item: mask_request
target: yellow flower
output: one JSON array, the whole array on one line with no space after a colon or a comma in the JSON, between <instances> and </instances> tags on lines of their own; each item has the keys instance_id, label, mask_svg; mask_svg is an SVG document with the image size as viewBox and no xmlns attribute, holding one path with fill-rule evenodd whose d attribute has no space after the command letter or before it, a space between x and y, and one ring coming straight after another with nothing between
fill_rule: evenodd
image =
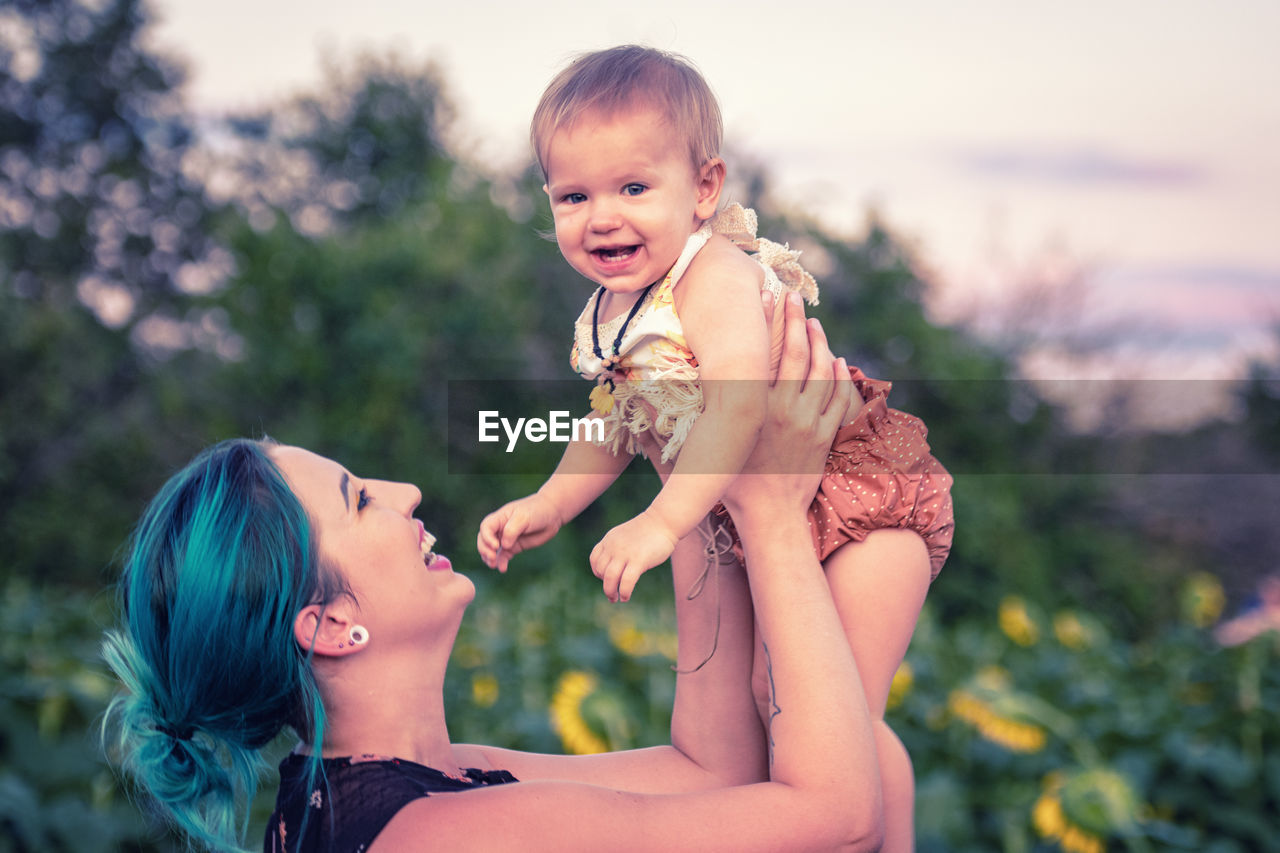
<instances>
[{"instance_id":1,"label":"yellow flower","mask_svg":"<svg viewBox=\"0 0 1280 853\"><path fill-rule=\"evenodd\" d=\"M493 674L488 672L478 672L473 674L471 682L472 700L475 705L482 708L492 707L497 701L499 694L499 682Z\"/></svg>"},{"instance_id":2,"label":"yellow flower","mask_svg":"<svg viewBox=\"0 0 1280 853\"><path fill-rule=\"evenodd\" d=\"M1009 672L1001 666L993 664L985 667L978 672L974 679L975 683L986 690L997 691L1008 689L1011 685L1011 678Z\"/></svg>"},{"instance_id":3,"label":"yellow flower","mask_svg":"<svg viewBox=\"0 0 1280 853\"><path fill-rule=\"evenodd\" d=\"M904 660L896 670L892 680L886 706L890 709L899 707L912 686L914 678L913 671L909 663Z\"/></svg>"},{"instance_id":4,"label":"yellow flower","mask_svg":"<svg viewBox=\"0 0 1280 853\"><path fill-rule=\"evenodd\" d=\"M559 735L566 750L573 754L590 754L608 751L608 744L590 729L582 713L583 702L597 688L598 680L593 674L582 671L570 671L561 676L551 701L550 714L553 730Z\"/></svg>"},{"instance_id":5,"label":"yellow flower","mask_svg":"<svg viewBox=\"0 0 1280 853\"><path fill-rule=\"evenodd\" d=\"M1068 820L1064 812L1058 793L1061 787L1061 781L1057 774L1051 774L1051 779L1032 809L1032 824L1041 837L1057 842L1062 849L1071 853L1101 853L1105 850L1102 839L1075 825Z\"/></svg>"},{"instance_id":6,"label":"yellow flower","mask_svg":"<svg viewBox=\"0 0 1280 853\"><path fill-rule=\"evenodd\" d=\"M615 609L609 620L608 629L610 640L617 649L632 657L644 657L656 654L662 655L674 661L676 657L676 638L673 632L649 632L640 628L633 617Z\"/></svg>"},{"instance_id":7,"label":"yellow flower","mask_svg":"<svg viewBox=\"0 0 1280 853\"><path fill-rule=\"evenodd\" d=\"M615 400L610 390L603 385L597 385L591 391L589 397L589 401L593 409L603 415L607 415L613 410L614 406Z\"/></svg>"},{"instance_id":8,"label":"yellow flower","mask_svg":"<svg viewBox=\"0 0 1280 853\"><path fill-rule=\"evenodd\" d=\"M1221 615L1225 602L1225 597L1222 586L1215 576L1207 572L1197 572L1190 576L1184 589L1182 599L1184 615L1191 624L1199 628L1205 628L1215 623Z\"/></svg>"},{"instance_id":9,"label":"yellow flower","mask_svg":"<svg viewBox=\"0 0 1280 853\"><path fill-rule=\"evenodd\" d=\"M947 706L953 715L973 726L983 738L1011 751L1027 753L1040 751L1045 746L1046 736L1044 729L1033 723L1000 713L988 702L965 689L955 689L949 696Z\"/></svg>"},{"instance_id":10,"label":"yellow flower","mask_svg":"<svg viewBox=\"0 0 1280 853\"><path fill-rule=\"evenodd\" d=\"M1054 772L1044 778L1042 793L1032 808L1032 824L1041 837L1055 841L1062 849L1071 853L1104 853L1106 837L1118 832L1131 833L1136 827L1142 807L1127 779L1115 771L1105 768L1093 768L1070 773Z\"/></svg>"},{"instance_id":11,"label":"yellow flower","mask_svg":"<svg viewBox=\"0 0 1280 853\"><path fill-rule=\"evenodd\" d=\"M1068 611L1061 611L1053 617L1053 630L1056 637L1061 644L1070 649L1078 651L1087 647L1090 643L1092 638L1089 630L1074 612Z\"/></svg>"},{"instance_id":12,"label":"yellow flower","mask_svg":"<svg viewBox=\"0 0 1280 853\"><path fill-rule=\"evenodd\" d=\"M1000 603L998 613L998 622L1001 629L1012 641L1022 646L1030 646L1035 644L1039 637L1039 628L1028 612L1024 600L1018 596L1006 596Z\"/></svg>"}]
</instances>

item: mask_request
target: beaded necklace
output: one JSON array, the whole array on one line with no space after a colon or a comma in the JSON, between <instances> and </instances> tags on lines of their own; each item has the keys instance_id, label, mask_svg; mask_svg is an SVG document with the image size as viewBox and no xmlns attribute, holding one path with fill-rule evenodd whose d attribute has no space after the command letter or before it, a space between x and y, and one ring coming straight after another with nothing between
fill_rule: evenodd
<instances>
[{"instance_id":1,"label":"beaded necklace","mask_svg":"<svg viewBox=\"0 0 1280 853\"><path fill-rule=\"evenodd\" d=\"M602 350L599 339L599 310L604 288L598 288L593 309L592 332L592 345L595 356L600 359L604 370L609 372L591 393L590 400L593 407L602 414L607 414L612 410L614 401L613 394L615 386L613 379L613 370L621 360L618 354L625 332L643 304L650 292L658 282L656 281L646 286L634 303L617 333L606 357Z\"/></svg>"},{"instance_id":2,"label":"beaded necklace","mask_svg":"<svg viewBox=\"0 0 1280 853\"><path fill-rule=\"evenodd\" d=\"M655 281L644 288L630 310L616 336L607 357L603 354L599 340L599 322L598 317L601 298L604 291L603 286L598 290L593 310L592 338L593 350L596 357L602 361L604 369L611 371L617 362L617 355L621 342L630 323L644 302L649 293L658 282Z\"/></svg>"}]
</instances>

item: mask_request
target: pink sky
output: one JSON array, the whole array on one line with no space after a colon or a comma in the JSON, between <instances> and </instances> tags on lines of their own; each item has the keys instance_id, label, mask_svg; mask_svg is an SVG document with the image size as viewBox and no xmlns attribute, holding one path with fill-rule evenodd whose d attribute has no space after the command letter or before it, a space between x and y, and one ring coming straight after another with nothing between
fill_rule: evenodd
<instances>
[{"instance_id":1,"label":"pink sky","mask_svg":"<svg viewBox=\"0 0 1280 853\"><path fill-rule=\"evenodd\" d=\"M722 100L729 144L768 165L780 197L853 234L863 226L869 206L915 244L938 282L937 311L978 298L998 300L1045 257L1065 257L1089 271L1090 304L1123 308L1168 331L1141 362L1148 374L1163 375L1192 363L1209 378L1236 373L1250 355L1272 355L1268 328L1280 321L1280 55L1280 4L1270 0L1137 0L1076 4L990 0L833 4L819 0L715 2L596 3L586 15L581 4L556 0L523 6L491 0L441 6L410 0L253 0L153 0L162 18L156 40L191 61L190 95L199 107L216 111L257 106L316 85L323 55L349 57L361 50L396 51L409 60L438 62L458 109L458 142L493 169L527 163L526 122L543 84L574 52L632 40L684 53L698 64Z\"/></svg>"}]
</instances>

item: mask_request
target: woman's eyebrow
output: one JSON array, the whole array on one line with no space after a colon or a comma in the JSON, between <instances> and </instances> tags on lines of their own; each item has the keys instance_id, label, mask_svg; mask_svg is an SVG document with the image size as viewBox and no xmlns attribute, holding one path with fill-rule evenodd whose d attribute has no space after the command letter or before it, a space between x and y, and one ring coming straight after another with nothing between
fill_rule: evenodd
<instances>
[{"instance_id":1,"label":"woman's eyebrow","mask_svg":"<svg viewBox=\"0 0 1280 853\"><path fill-rule=\"evenodd\" d=\"M350 510L350 504L348 490L349 480L349 476L347 472L343 472L341 476L339 485L346 508L349 513Z\"/></svg>"}]
</instances>

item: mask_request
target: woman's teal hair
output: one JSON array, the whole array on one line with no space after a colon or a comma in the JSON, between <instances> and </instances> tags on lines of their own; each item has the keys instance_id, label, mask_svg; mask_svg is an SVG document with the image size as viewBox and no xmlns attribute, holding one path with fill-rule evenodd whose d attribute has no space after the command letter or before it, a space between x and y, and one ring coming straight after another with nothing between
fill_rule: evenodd
<instances>
[{"instance_id":1,"label":"woman's teal hair","mask_svg":"<svg viewBox=\"0 0 1280 853\"><path fill-rule=\"evenodd\" d=\"M132 777L176 825L198 844L219 850L239 847L247 826L248 810L263 764L260 751L288 725L310 744L321 745L326 718L308 655L294 639L295 616L305 605L330 602L345 591L340 578L320 566L309 516L268 454L271 443L240 439L211 446L168 481L146 509L130 542L119 588L123 626L105 634L103 656L129 691L113 699L103 723L103 737Z\"/></svg>"}]
</instances>

